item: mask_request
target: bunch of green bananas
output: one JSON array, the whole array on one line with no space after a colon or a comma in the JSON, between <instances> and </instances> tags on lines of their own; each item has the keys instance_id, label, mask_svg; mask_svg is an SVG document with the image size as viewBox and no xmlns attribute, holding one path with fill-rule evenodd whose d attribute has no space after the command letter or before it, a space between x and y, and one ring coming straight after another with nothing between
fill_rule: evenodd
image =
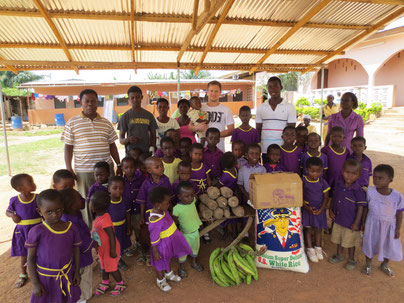
<instances>
[{"instance_id":1,"label":"bunch of green bananas","mask_svg":"<svg viewBox=\"0 0 404 303\"><path fill-rule=\"evenodd\" d=\"M252 278L258 281L258 272L254 261L255 251L249 246L245 244L238 244L236 247L229 250L221 256L219 256L222 251L222 248L216 248L210 256L209 263L211 275L213 279L219 286L226 287L236 285L240 285L241 282L251 283Z\"/></svg>"}]
</instances>

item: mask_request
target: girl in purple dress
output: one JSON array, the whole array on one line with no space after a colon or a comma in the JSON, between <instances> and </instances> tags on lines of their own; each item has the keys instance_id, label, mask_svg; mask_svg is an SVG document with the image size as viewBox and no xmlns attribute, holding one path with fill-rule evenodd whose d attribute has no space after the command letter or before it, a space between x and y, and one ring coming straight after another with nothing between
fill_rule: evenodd
<instances>
[{"instance_id":1,"label":"girl in purple dress","mask_svg":"<svg viewBox=\"0 0 404 303\"><path fill-rule=\"evenodd\" d=\"M111 217L113 224L116 238L120 244L121 257L127 249L130 248L131 244L130 236L131 234L131 225L130 206L128 202L123 198L124 186L125 182L123 177L119 176L115 176L110 178L108 188L111 197L110 204L108 211ZM124 260L121 258L118 264L119 269L123 270L123 271L128 269L128 267Z\"/></svg>"},{"instance_id":2,"label":"girl in purple dress","mask_svg":"<svg viewBox=\"0 0 404 303\"><path fill-rule=\"evenodd\" d=\"M295 145L294 143L296 139L296 129L292 126L288 126L283 129L282 138L284 143L281 147L281 157L280 162L286 172L291 172L298 173L299 169L299 161L302 150L299 146Z\"/></svg>"},{"instance_id":3,"label":"girl in purple dress","mask_svg":"<svg viewBox=\"0 0 404 303\"><path fill-rule=\"evenodd\" d=\"M233 153L231 152L227 152L222 155L220 162L222 169L222 174L219 180L219 185L220 187L225 186L229 188L234 192L236 191L237 185L238 172L236 167L237 163L236 159Z\"/></svg>"},{"instance_id":4,"label":"girl in purple dress","mask_svg":"<svg viewBox=\"0 0 404 303\"><path fill-rule=\"evenodd\" d=\"M197 186L198 190L196 193L197 196L199 196L205 192L210 185L211 187L211 181L209 173L210 173L210 169L202 162L204 149L202 145L198 143L194 143L191 147L190 151L192 171L190 181Z\"/></svg>"},{"instance_id":5,"label":"girl in purple dress","mask_svg":"<svg viewBox=\"0 0 404 303\"><path fill-rule=\"evenodd\" d=\"M328 160L327 156L323 153L319 151L320 145L321 147L321 136L316 133L310 133L308 136L307 140L307 144L308 150L302 153L300 157L300 163L301 175L307 175L306 166L306 161L311 157L316 157L322 160L323 166L323 177L328 167Z\"/></svg>"},{"instance_id":6,"label":"girl in purple dress","mask_svg":"<svg viewBox=\"0 0 404 303\"><path fill-rule=\"evenodd\" d=\"M13 222L17 224L14 230L12 240L11 257L21 257L21 273L18 279L14 284L14 288L19 288L25 285L28 278L26 265L27 261L27 250L24 245L30 229L42 221L38 212L37 211L36 194L32 193L36 190L36 186L31 175L26 174L19 174L11 177L11 186L21 194L11 198L9 205L6 211L6 216L12 218Z\"/></svg>"},{"instance_id":7,"label":"girl in purple dress","mask_svg":"<svg viewBox=\"0 0 404 303\"><path fill-rule=\"evenodd\" d=\"M268 146L267 151L268 162L263 165L268 173L276 172L280 172L284 171L284 169L280 163L281 153L281 149L279 145L275 144L272 144Z\"/></svg>"},{"instance_id":8,"label":"girl in purple dress","mask_svg":"<svg viewBox=\"0 0 404 303\"><path fill-rule=\"evenodd\" d=\"M312 262L318 262L319 260L323 260L323 255L321 246L322 240L322 229L327 228L326 208L329 198L329 192L330 188L326 181L321 177L323 169L323 164L320 158L316 157L311 157L306 162L306 167L307 175L303 176L302 180L303 182L303 200L304 202L302 210L302 224L304 227L304 232L307 248L307 255ZM313 245L312 234L314 230L314 248Z\"/></svg>"},{"instance_id":9,"label":"girl in purple dress","mask_svg":"<svg viewBox=\"0 0 404 303\"><path fill-rule=\"evenodd\" d=\"M368 196L368 207L365 211L364 218L366 218L362 250L366 257L366 264L363 271L366 275L371 275L371 261L374 256L378 254L378 260L382 262L380 266L381 270L389 276L394 276L394 272L390 268L388 264L390 260L397 261L402 261L402 248L400 236L400 230L403 216L404 206L404 200L402 194L388 187L393 180L394 176L394 170L390 165L382 164L374 168L373 177L374 187L369 187L367 192Z\"/></svg>"},{"instance_id":10,"label":"girl in purple dress","mask_svg":"<svg viewBox=\"0 0 404 303\"><path fill-rule=\"evenodd\" d=\"M342 143L344 139L344 129L338 126L331 128L330 132L331 144L322 148L321 152L327 156L328 162L328 169L325 178L327 182L333 191L336 180L342 175L342 169L346 160L349 155L349 152L346 147L343 146Z\"/></svg>"},{"instance_id":11,"label":"girl in purple dress","mask_svg":"<svg viewBox=\"0 0 404 303\"><path fill-rule=\"evenodd\" d=\"M153 206L150 212L148 228L149 229L151 246L151 265L155 268L157 276L157 285L162 291L166 292L171 290L171 287L166 280L177 282L181 281L181 277L175 274L171 269L170 263L172 258L180 258L188 255L192 255L192 251L188 243L182 233L178 230L176 225L168 211L170 204L171 192L169 189L162 187L155 187L150 194L150 200Z\"/></svg>"},{"instance_id":12,"label":"girl in purple dress","mask_svg":"<svg viewBox=\"0 0 404 303\"><path fill-rule=\"evenodd\" d=\"M43 219L43 223L37 225L30 230L25 244L28 251L28 256L27 260L30 277L33 283L33 292L30 303L66 302L73 303L78 301L80 297L81 291L79 286L80 282L80 247L82 243L80 237L80 233L77 227L71 222L62 221L63 207L62 196L57 190L49 189L41 192L38 196L37 201L39 212Z\"/></svg>"}]
</instances>

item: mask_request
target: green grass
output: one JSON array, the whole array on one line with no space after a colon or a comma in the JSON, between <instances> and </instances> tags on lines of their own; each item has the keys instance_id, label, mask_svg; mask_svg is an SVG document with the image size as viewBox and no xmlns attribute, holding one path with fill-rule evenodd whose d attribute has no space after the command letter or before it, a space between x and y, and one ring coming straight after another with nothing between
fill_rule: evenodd
<instances>
[{"instance_id":1,"label":"green grass","mask_svg":"<svg viewBox=\"0 0 404 303\"><path fill-rule=\"evenodd\" d=\"M55 166L60 163L60 166L64 166L63 151L64 145L60 140L60 138L51 138L36 141L34 142L15 145L9 147L9 151L11 164L12 173L13 175L24 172L30 174L52 174ZM4 146L0 146L0 175L2 176L8 174L7 165Z\"/></svg>"},{"instance_id":2,"label":"green grass","mask_svg":"<svg viewBox=\"0 0 404 303\"><path fill-rule=\"evenodd\" d=\"M9 131L7 132L7 136L25 136L29 137L36 136L43 136L55 134L61 134L63 130L64 129L53 129L49 130L41 130L23 131Z\"/></svg>"}]
</instances>

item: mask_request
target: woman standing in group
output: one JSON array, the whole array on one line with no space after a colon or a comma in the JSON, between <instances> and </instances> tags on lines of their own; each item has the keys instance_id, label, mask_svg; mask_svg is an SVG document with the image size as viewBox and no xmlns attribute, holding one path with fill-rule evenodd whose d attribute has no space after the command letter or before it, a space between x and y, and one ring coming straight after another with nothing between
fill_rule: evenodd
<instances>
[{"instance_id":1,"label":"woman standing in group","mask_svg":"<svg viewBox=\"0 0 404 303\"><path fill-rule=\"evenodd\" d=\"M190 108L190 102L186 99L180 99L177 104L180 116L176 119L180 127L180 136L181 138L186 137L190 138L192 141L192 143L196 143L195 134L195 133L190 130L189 125L191 121L187 114Z\"/></svg>"}]
</instances>

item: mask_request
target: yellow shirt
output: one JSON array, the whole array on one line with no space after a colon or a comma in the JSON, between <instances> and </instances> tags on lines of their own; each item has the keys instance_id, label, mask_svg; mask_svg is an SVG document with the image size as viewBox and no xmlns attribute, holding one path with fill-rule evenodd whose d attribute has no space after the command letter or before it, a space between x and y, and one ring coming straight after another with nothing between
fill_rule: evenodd
<instances>
[{"instance_id":1,"label":"yellow shirt","mask_svg":"<svg viewBox=\"0 0 404 303\"><path fill-rule=\"evenodd\" d=\"M311 133L316 133L316 127L314 125L310 125L307 127L309 135Z\"/></svg>"},{"instance_id":2,"label":"yellow shirt","mask_svg":"<svg viewBox=\"0 0 404 303\"><path fill-rule=\"evenodd\" d=\"M178 165L182 160L176 157L172 163L167 163L163 161L164 170L164 174L169 178L171 184L175 182L178 178L178 172L177 174Z\"/></svg>"},{"instance_id":3,"label":"yellow shirt","mask_svg":"<svg viewBox=\"0 0 404 303\"><path fill-rule=\"evenodd\" d=\"M336 105L334 103L331 108L327 105L324 106L323 111L325 117L328 117L332 115L333 114L338 113L338 109Z\"/></svg>"}]
</instances>

